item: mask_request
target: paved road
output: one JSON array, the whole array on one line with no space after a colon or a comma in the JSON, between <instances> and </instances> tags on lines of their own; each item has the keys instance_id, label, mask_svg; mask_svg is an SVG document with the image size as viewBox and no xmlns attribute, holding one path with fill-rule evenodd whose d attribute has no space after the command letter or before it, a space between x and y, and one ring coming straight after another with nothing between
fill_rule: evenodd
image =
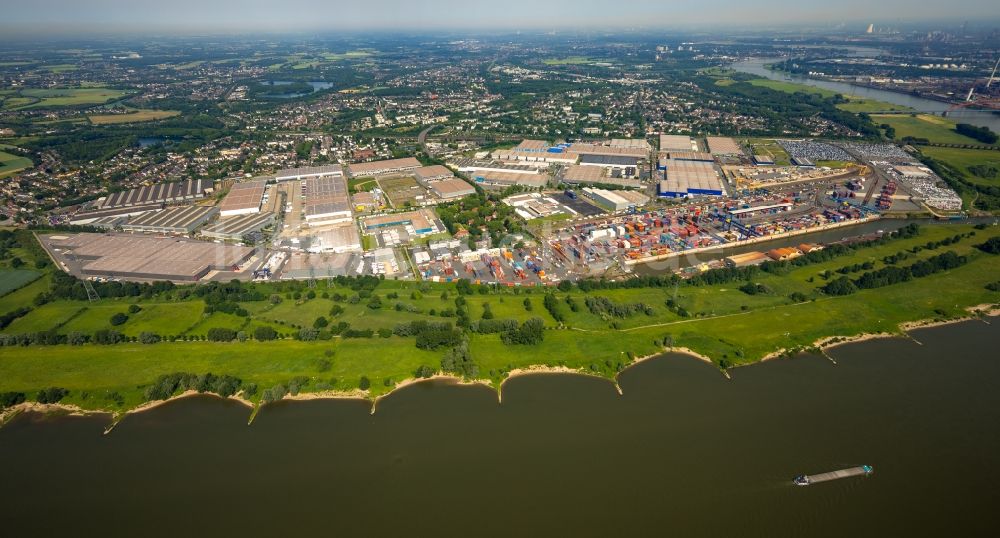
<instances>
[{"instance_id":1,"label":"paved road","mask_svg":"<svg viewBox=\"0 0 1000 538\"><path fill-rule=\"evenodd\" d=\"M418 143L425 154L429 157L432 157L426 146L426 139L428 135L438 125L432 125L419 133L418 138Z\"/></svg>"}]
</instances>

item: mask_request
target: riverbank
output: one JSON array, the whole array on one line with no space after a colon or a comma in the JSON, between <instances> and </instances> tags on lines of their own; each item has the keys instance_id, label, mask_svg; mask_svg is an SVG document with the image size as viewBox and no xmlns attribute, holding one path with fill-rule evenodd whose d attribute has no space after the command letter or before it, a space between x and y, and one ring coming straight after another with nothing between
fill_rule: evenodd
<instances>
[{"instance_id":1,"label":"riverbank","mask_svg":"<svg viewBox=\"0 0 1000 538\"><path fill-rule=\"evenodd\" d=\"M651 360L661 358L670 353L680 354L710 365L718 366L710 357L686 347L668 347L659 352L637 357L614 376L604 376L584 369L561 366L533 365L512 370L497 384L486 378L465 379L455 375L440 373L424 378L410 378L399 382L389 392L372 397L369 392L356 389L343 391L331 390L308 392L285 396L282 400L270 403L327 400L354 400L371 402L371 415L376 413L378 403L406 388L424 382L446 381L459 386L484 386L496 391L498 403L502 404L503 387L508 381L521 377L535 375L578 375L606 380L611 383L619 395L624 394L618 382L620 376L629 369ZM178 401L197 396L207 396L236 402L251 411L249 426L260 409L269 404L251 401L240 394L224 397L214 394L189 390L174 395L167 399L148 402L129 410L99 409L85 409L73 404L41 404L37 402L24 402L0 412L0 427L22 413L36 413L44 415L92 416L107 415L110 421L104 433L108 434L127 416L145 413ZM888 338L905 338L909 330L931 328L975 321L986 321L982 318L1000 316L1000 304L980 304L966 309L971 315L948 319L929 319L900 323L898 332L863 333L851 336L829 336L816 340L810 348L779 349L751 363L732 365L730 368L746 367L783 358L789 358L814 350L823 351L841 346ZM719 371L730 380L729 367Z\"/></svg>"}]
</instances>

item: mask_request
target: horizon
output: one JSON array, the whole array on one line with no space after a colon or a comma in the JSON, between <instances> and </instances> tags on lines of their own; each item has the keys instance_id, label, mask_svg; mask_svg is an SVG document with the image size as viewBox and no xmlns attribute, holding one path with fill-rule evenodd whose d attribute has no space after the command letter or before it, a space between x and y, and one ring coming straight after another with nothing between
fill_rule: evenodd
<instances>
[{"instance_id":1,"label":"horizon","mask_svg":"<svg viewBox=\"0 0 1000 538\"><path fill-rule=\"evenodd\" d=\"M507 33L521 31L694 31L741 28L751 30L793 28L816 31L864 29L868 24L891 28L962 23L981 28L1000 23L992 2L981 0L959 0L946 5L912 5L902 0L892 0L874 6L860 0L846 0L834 8L813 6L805 8L791 0L769 0L749 6L733 0L681 1L668 3L630 0L617 4L613 16L605 13L606 4L593 0L579 0L570 10L562 5L531 3L525 0L512 0L502 5L471 5L451 0L439 0L428 6L393 0L385 1L378 11L358 5L336 6L313 0L288 0L279 6L259 0L247 2L224 0L209 3L181 0L165 5L157 3L137 10L134 3L121 0L98 0L84 4L67 0L39 0L31 5L10 5L0 26L7 37L42 36L84 36L96 34L130 35L153 32L163 35L288 34L341 31L426 33L438 31ZM522 16L529 11L533 17Z\"/></svg>"}]
</instances>

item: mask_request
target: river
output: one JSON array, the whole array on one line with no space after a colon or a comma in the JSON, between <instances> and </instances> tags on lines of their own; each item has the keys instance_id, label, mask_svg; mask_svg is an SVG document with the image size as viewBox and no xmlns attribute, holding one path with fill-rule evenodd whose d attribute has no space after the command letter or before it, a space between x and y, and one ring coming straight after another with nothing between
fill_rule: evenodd
<instances>
[{"instance_id":1,"label":"river","mask_svg":"<svg viewBox=\"0 0 1000 538\"><path fill-rule=\"evenodd\" d=\"M918 111L940 115L949 108L949 104L908 94L876 89L839 82L816 79L767 69L765 65L782 61L782 58L754 58L735 63L729 66L738 71L769 79L809 85L834 91L846 96L852 96L881 101L912 108ZM988 127L995 132L1000 132L1000 116L989 111L964 109L959 109L948 112L948 117L958 122Z\"/></svg>"},{"instance_id":2,"label":"river","mask_svg":"<svg viewBox=\"0 0 1000 538\"><path fill-rule=\"evenodd\" d=\"M812 354L735 369L728 381L714 367L687 356L672 354L631 367L620 376L621 395L605 380L572 375L538 375L515 378L504 386L502 405L489 388L433 382L410 386L383 400L373 416L368 403L350 400L289 402L265 407L249 427L246 407L205 396L185 399L125 419L106 437L107 418L21 415L0 430L0 459L4 462L0 520L5 535L128 536L282 536L296 534L356 536L854 536L993 536L996 485L1000 479L1000 364L993 353L1000 344L1000 318L913 331L915 339L874 340L830 349L837 364ZM874 475L803 487L792 486L791 477L862 464L874 465Z\"/></svg>"}]
</instances>

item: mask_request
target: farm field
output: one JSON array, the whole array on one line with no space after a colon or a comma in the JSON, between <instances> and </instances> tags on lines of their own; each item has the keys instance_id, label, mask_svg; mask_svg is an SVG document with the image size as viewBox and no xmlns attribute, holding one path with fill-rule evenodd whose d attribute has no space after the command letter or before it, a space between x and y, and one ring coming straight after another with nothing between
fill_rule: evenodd
<instances>
[{"instance_id":1,"label":"farm field","mask_svg":"<svg viewBox=\"0 0 1000 538\"><path fill-rule=\"evenodd\" d=\"M131 109L127 114L94 114L86 116L92 124L99 125L133 123L152 121L164 119L179 115L180 111L142 109Z\"/></svg>"},{"instance_id":2,"label":"farm field","mask_svg":"<svg viewBox=\"0 0 1000 538\"><path fill-rule=\"evenodd\" d=\"M872 121L877 124L888 124L894 128L897 140L906 137L921 138L926 139L933 143L950 144L963 144L980 145L979 141L954 132L955 122L948 119L927 114L907 115L893 115L872 115Z\"/></svg>"}]
</instances>

